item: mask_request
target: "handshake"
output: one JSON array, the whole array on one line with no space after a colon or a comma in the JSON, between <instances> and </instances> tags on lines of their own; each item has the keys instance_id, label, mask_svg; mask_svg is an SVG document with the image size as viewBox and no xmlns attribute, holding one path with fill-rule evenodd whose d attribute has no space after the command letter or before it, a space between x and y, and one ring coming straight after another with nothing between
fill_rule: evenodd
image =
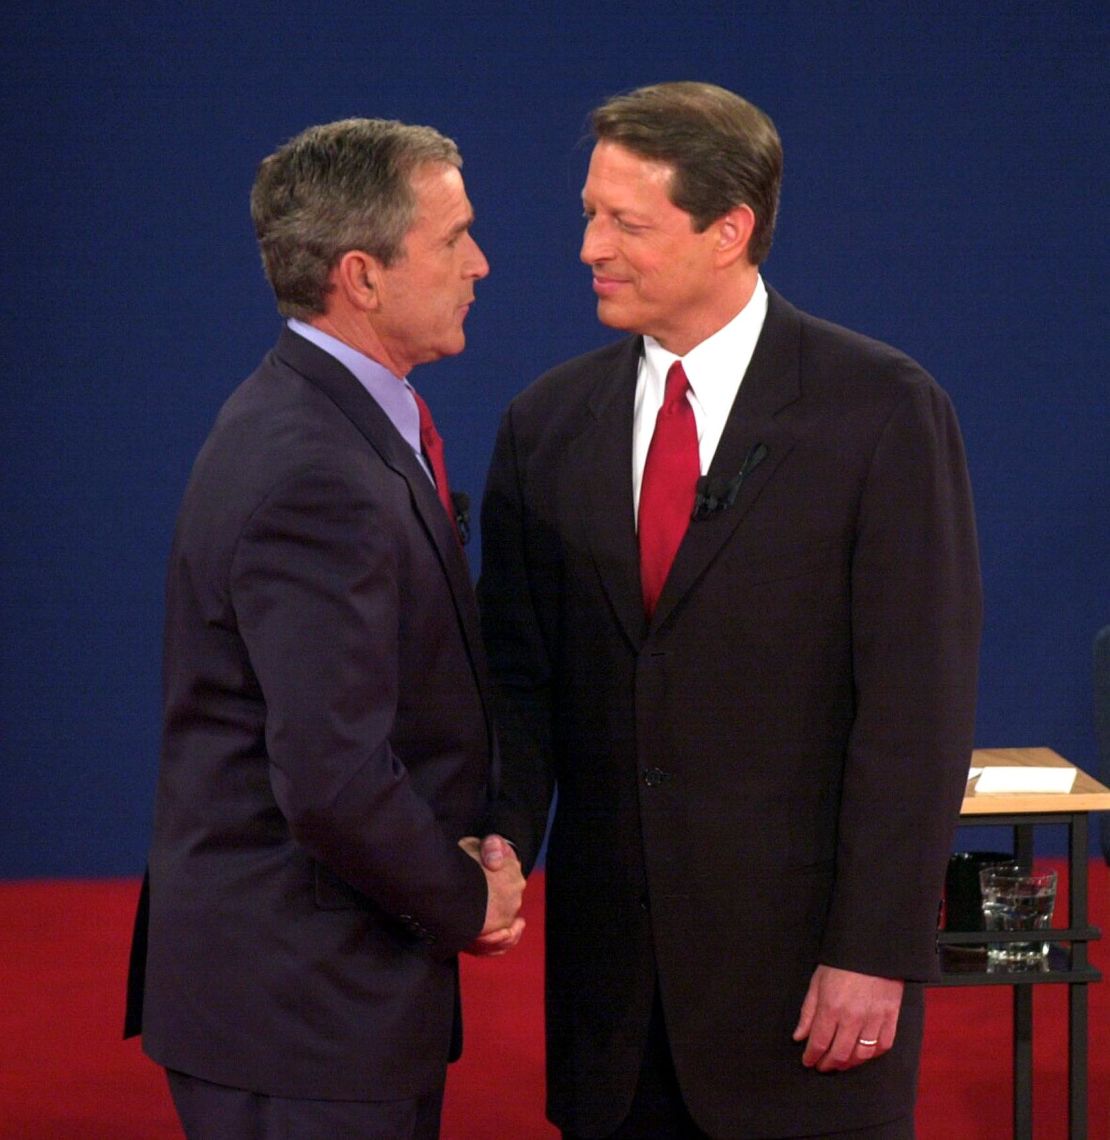
<instances>
[{"instance_id":1,"label":"handshake","mask_svg":"<svg viewBox=\"0 0 1110 1140\"><path fill-rule=\"evenodd\" d=\"M487 835L483 841L471 835L459 840L459 846L480 864L486 877L488 894L485 923L479 935L466 949L467 953L477 956L493 956L503 954L517 945L523 933L525 921L520 915L525 882L518 857L510 844L499 835Z\"/></svg>"}]
</instances>

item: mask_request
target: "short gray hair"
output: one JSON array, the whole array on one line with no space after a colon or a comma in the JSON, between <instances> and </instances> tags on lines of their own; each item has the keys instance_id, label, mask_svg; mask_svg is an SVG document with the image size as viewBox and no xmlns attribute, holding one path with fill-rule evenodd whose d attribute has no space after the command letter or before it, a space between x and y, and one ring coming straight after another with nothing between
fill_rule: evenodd
<instances>
[{"instance_id":1,"label":"short gray hair","mask_svg":"<svg viewBox=\"0 0 1110 1140\"><path fill-rule=\"evenodd\" d=\"M755 227L748 247L748 259L757 266L769 255L778 208L783 162L781 143L771 119L757 107L724 88L699 82L673 82L643 87L610 99L592 113L591 124L595 138L622 146L641 157L673 166L674 173L670 188L671 202L691 215L696 230L700 232L737 205L749 205L755 216Z\"/></svg>"},{"instance_id":2,"label":"short gray hair","mask_svg":"<svg viewBox=\"0 0 1110 1140\"><path fill-rule=\"evenodd\" d=\"M352 118L305 129L260 163L251 194L251 213L265 271L283 316L308 320L325 312L329 274L345 252L362 249L388 267L402 252L403 240L414 219L416 203L410 180L417 167L439 163L461 168L462 160L455 143L430 127L376 119Z\"/></svg>"}]
</instances>

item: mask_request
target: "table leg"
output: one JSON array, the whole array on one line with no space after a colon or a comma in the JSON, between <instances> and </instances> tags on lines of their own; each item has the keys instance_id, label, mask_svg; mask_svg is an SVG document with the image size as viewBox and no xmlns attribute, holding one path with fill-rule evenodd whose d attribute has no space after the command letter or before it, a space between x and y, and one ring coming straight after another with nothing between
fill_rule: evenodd
<instances>
[{"instance_id":1,"label":"table leg","mask_svg":"<svg viewBox=\"0 0 1110 1140\"><path fill-rule=\"evenodd\" d=\"M1069 1140L1086 1140L1088 1120L1088 985L1073 982L1068 985L1069 1056L1068 1077L1069 1101ZM1088 830L1086 813L1072 815L1069 830L1069 869L1068 924L1073 927L1085 927L1088 922ZM1072 969L1081 969L1087 966L1087 942L1072 942L1070 950Z\"/></svg>"},{"instance_id":2,"label":"table leg","mask_svg":"<svg viewBox=\"0 0 1110 1140\"><path fill-rule=\"evenodd\" d=\"M1012 987L1013 1001L1013 1133L1015 1140L1033 1140L1033 986L1016 984Z\"/></svg>"}]
</instances>

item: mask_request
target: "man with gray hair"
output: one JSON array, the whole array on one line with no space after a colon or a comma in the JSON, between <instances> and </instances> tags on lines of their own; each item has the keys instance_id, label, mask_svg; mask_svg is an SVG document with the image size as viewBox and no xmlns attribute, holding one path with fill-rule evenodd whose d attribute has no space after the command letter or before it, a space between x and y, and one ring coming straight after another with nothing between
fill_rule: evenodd
<instances>
[{"instance_id":1,"label":"man with gray hair","mask_svg":"<svg viewBox=\"0 0 1110 1140\"><path fill-rule=\"evenodd\" d=\"M226 402L197 460L180 511L168 569L164 670L164 730L149 867L133 948L127 1031L143 1033L145 1052L166 1067L175 1104L189 1138L436 1138L447 1063L461 1048L457 952L502 953L520 938L523 880L514 854L504 848L496 872L481 865L474 836L497 785L495 744L476 609L462 547L466 521L448 487L442 442L408 377L413 367L463 350L463 322L488 265L470 232L473 219L454 143L431 128L355 118L305 130L261 163L250 201L263 261L286 324L274 349Z\"/></svg>"},{"instance_id":2,"label":"man with gray hair","mask_svg":"<svg viewBox=\"0 0 1110 1140\"><path fill-rule=\"evenodd\" d=\"M705 83L665 83L613 98L593 114L595 143L582 195L586 226L580 256L590 268L600 321L632 335L554 369L513 401L502 423L483 508L483 567L479 596L495 682L505 771L496 827L530 868L540 849L554 785L558 785L546 867L548 1113L569 1138L773 1138L811 1136L898 1140L911 1136L924 981L934 976L937 904L971 752L980 604L975 532L961 440L949 399L921 368L899 352L796 310L762 280L777 211L783 152L770 118L738 95Z\"/></svg>"}]
</instances>

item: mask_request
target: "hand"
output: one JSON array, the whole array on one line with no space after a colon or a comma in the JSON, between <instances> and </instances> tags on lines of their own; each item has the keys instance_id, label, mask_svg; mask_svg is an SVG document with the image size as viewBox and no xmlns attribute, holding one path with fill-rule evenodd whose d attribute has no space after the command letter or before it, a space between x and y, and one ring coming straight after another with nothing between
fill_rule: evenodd
<instances>
[{"instance_id":1,"label":"hand","mask_svg":"<svg viewBox=\"0 0 1110 1140\"><path fill-rule=\"evenodd\" d=\"M523 933L525 921L519 914L525 883L517 853L508 842L496 835L490 835L481 841L476 837L465 837L459 840L459 846L481 865L487 878L488 898L485 925L477 938L464 951L477 956L497 956L515 947Z\"/></svg>"},{"instance_id":2,"label":"hand","mask_svg":"<svg viewBox=\"0 0 1110 1140\"><path fill-rule=\"evenodd\" d=\"M795 1041L807 1040L802 1063L823 1072L852 1069L890 1050L894 1042L904 987L903 980L872 976L819 964L813 974L793 1037Z\"/></svg>"}]
</instances>

